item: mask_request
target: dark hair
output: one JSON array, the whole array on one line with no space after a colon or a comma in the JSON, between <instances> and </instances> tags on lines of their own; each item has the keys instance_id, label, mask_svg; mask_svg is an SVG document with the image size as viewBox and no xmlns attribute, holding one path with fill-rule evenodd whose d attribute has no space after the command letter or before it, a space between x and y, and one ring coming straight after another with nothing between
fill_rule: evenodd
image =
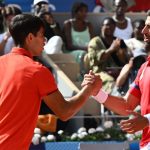
<instances>
[{"instance_id":1,"label":"dark hair","mask_svg":"<svg viewBox=\"0 0 150 150\"><path fill-rule=\"evenodd\" d=\"M9 31L14 40L15 44L18 45L23 46L24 42L25 42L25 38L27 37L29 33L31 33L36 36L37 32L39 31L41 27L45 28L43 21L38 17L33 15L27 14L19 14L21 15L16 15L12 20L9 26Z\"/></svg>"},{"instance_id":2,"label":"dark hair","mask_svg":"<svg viewBox=\"0 0 150 150\"><path fill-rule=\"evenodd\" d=\"M74 15L78 13L77 12L81 10L82 8L86 8L88 11L88 7L85 3L81 2L77 2L73 4L71 12L72 12L72 17L76 16Z\"/></svg>"},{"instance_id":3,"label":"dark hair","mask_svg":"<svg viewBox=\"0 0 150 150\"><path fill-rule=\"evenodd\" d=\"M136 19L133 23L134 28L135 27L140 24L142 24L144 27L145 23L145 20L141 19Z\"/></svg>"},{"instance_id":4,"label":"dark hair","mask_svg":"<svg viewBox=\"0 0 150 150\"><path fill-rule=\"evenodd\" d=\"M4 19L1 9L0 11L0 33L3 33L4 31Z\"/></svg>"}]
</instances>

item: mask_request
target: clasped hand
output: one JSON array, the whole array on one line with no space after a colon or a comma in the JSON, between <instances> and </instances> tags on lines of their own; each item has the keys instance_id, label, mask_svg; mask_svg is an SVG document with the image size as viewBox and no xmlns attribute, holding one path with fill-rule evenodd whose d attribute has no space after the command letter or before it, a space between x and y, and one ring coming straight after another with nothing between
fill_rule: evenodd
<instances>
[{"instance_id":1,"label":"clasped hand","mask_svg":"<svg viewBox=\"0 0 150 150\"><path fill-rule=\"evenodd\" d=\"M87 86L92 86L91 90L92 88L92 95L95 95L93 96L97 95L97 94L101 88L102 86L102 81L99 75L94 74L90 69L89 74L85 74L84 77L84 79L81 85L82 87Z\"/></svg>"}]
</instances>

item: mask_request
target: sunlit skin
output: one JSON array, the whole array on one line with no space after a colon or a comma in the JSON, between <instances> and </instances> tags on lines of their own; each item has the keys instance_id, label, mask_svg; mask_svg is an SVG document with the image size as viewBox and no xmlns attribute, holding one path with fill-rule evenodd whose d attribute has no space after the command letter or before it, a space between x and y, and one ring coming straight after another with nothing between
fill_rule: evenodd
<instances>
[{"instance_id":1,"label":"sunlit skin","mask_svg":"<svg viewBox=\"0 0 150 150\"><path fill-rule=\"evenodd\" d=\"M27 48L32 54L34 56L39 56L42 52L44 48L45 43L45 39L44 32L45 32L44 28L41 27L39 31L38 31L36 35L34 35L31 33L29 34L27 39L29 39L27 41L31 43L32 46Z\"/></svg>"},{"instance_id":2,"label":"sunlit skin","mask_svg":"<svg viewBox=\"0 0 150 150\"><path fill-rule=\"evenodd\" d=\"M117 17L121 16L125 16L124 15L127 9L127 4L123 1L125 0L115 0L115 5L116 15Z\"/></svg>"},{"instance_id":3,"label":"sunlit skin","mask_svg":"<svg viewBox=\"0 0 150 150\"><path fill-rule=\"evenodd\" d=\"M54 19L52 15L50 14L46 14L45 13L44 18L46 21L47 22L50 24L54 24Z\"/></svg>"},{"instance_id":4,"label":"sunlit skin","mask_svg":"<svg viewBox=\"0 0 150 150\"><path fill-rule=\"evenodd\" d=\"M145 128L145 127L149 126L149 123L147 119L141 115L135 112L131 112L132 115L134 115L134 118L132 119L126 120L122 120L120 123L120 125L122 129L123 130L129 133L134 133ZM150 16L148 16L145 22L145 26L142 31L142 32L144 36L144 40L147 44L148 43L150 42Z\"/></svg>"},{"instance_id":5,"label":"sunlit skin","mask_svg":"<svg viewBox=\"0 0 150 150\"><path fill-rule=\"evenodd\" d=\"M103 23L102 27L102 31L101 31L103 35L108 36L109 36L113 37L113 33L115 29L115 25L109 20L106 19Z\"/></svg>"},{"instance_id":6,"label":"sunlit skin","mask_svg":"<svg viewBox=\"0 0 150 150\"><path fill-rule=\"evenodd\" d=\"M135 116L131 119L130 118L127 120L123 120L120 122L120 126L122 130L128 133L132 134L138 131L142 130L146 127L149 126L149 122L148 122L147 118L143 117L142 115L138 113L133 111L135 108L135 107L139 105L140 101L139 99L127 93L125 97L121 98L122 97L117 97L109 95L108 99L105 101L104 106L117 113L121 115L127 116L131 115ZM87 85L89 84L93 84L93 83L95 79L95 74L91 71L90 70L89 74L86 74L82 83L82 87ZM127 101L129 102L126 102Z\"/></svg>"},{"instance_id":7,"label":"sunlit skin","mask_svg":"<svg viewBox=\"0 0 150 150\"><path fill-rule=\"evenodd\" d=\"M150 42L150 16L148 16L145 22L145 26L142 31L142 32L144 36L144 41L146 42Z\"/></svg>"},{"instance_id":8,"label":"sunlit skin","mask_svg":"<svg viewBox=\"0 0 150 150\"><path fill-rule=\"evenodd\" d=\"M143 23L139 23L137 22L134 27L134 35L136 39L143 41L144 39L144 34L143 36L142 31L145 25L144 26L144 21Z\"/></svg>"},{"instance_id":9,"label":"sunlit skin","mask_svg":"<svg viewBox=\"0 0 150 150\"><path fill-rule=\"evenodd\" d=\"M86 7L81 8L79 11L78 11L76 15L77 19L85 20L87 16L88 11Z\"/></svg>"}]
</instances>

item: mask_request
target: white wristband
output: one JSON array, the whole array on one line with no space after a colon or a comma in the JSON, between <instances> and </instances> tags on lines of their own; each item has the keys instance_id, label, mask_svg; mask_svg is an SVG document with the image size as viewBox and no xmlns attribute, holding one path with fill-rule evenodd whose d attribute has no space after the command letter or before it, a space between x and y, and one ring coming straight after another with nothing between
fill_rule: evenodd
<instances>
[{"instance_id":1,"label":"white wristband","mask_svg":"<svg viewBox=\"0 0 150 150\"><path fill-rule=\"evenodd\" d=\"M105 101L106 101L108 97L108 93L104 92L105 91L100 90L96 96L94 96L95 100L99 102L100 103L105 103Z\"/></svg>"},{"instance_id":2,"label":"white wristband","mask_svg":"<svg viewBox=\"0 0 150 150\"><path fill-rule=\"evenodd\" d=\"M146 115L143 116L146 117L148 119L149 123L150 126L150 114L146 114Z\"/></svg>"}]
</instances>

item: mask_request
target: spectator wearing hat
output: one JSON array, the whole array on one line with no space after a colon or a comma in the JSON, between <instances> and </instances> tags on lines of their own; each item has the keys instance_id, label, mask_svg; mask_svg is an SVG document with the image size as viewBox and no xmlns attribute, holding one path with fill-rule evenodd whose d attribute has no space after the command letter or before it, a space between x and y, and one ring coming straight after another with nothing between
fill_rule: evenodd
<instances>
[{"instance_id":1,"label":"spectator wearing hat","mask_svg":"<svg viewBox=\"0 0 150 150\"><path fill-rule=\"evenodd\" d=\"M33 10L32 10L34 14L34 15L38 15L41 10L41 8L45 10L45 11L49 11L49 1L47 0L34 0L33 3Z\"/></svg>"},{"instance_id":2,"label":"spectator wearing hat","mask_svg":"<svg viewBox=\"0 0 150 150\"><path fill-rule=\"evenodd\" d=\"M50 4L48 0L34 0L33 3L32 7L34 8L31 10L36 16L40 11L42 7L43 8L47 11L51 10L54 11L56 10L55 6L52 4Z\"/></svg>"},{"instance_id":3,"label":"spectator wearing hat","mask_svg":"<svg viewBox=\"0 0 150 150\"><path fill-rule=\"evenodd\" d=\"M3 55L9 53L11 50L13 46L14 48L14 42L8 30L9 25L13 17L17 15L22 13L21 7L18 5L14 4L10 4L6 6L5 6L3 10L2 9L2 13L4 17L5 26L5 30L4 33L0 34L0 55Z\"/></svg>"},{"instance_id":4,"label":"spectator wearing hat","mask_svg":"<svg viewBox=\"0 0 150 150\"><path fill-rule=\"evenodd\" d=\"M38 16L39 17L44 21L45 25L45 36L47 40L47 42L44 48L45 52L48 54L58 53L62 53L63 43L63 41L61 37L62 36L62 32L60 26L58 22L56 22L51 12L51 10L50 5L48 0L34 0L33 2L34 12L33 10L34 15Z\"/></svg>"},{"instance_id":5,"label":"spectator wearing hat","mask_svg":"<svg viewBox=\"0 0 150 150\"><path fill-rule=\"evenodd\" d=\"M62 36L62 35L59 23L57 22L56 21L53 16L51 12L49 11L47 11L43 9L42 8L38 15L44 22L45 24L45 29L46 27L45 32L45 36L47 39L48 40L54 36L56 35L61 36Z\"/></svg>"},{"instance_id":6,"label":"spectator wearing hat","mask_svg":"<svg viewBox=\"0 0 150 150\"><path fill-rule=\"evenodd\" d=\"M45 25L45 36L47 39L47 43L45 45L44 49L47 54L62 53L63 46L62 33L59 23L55 21L55 20L51 12L41 8L41 11L37 15L44 21Z\"/></svg>"}]
</instances>

